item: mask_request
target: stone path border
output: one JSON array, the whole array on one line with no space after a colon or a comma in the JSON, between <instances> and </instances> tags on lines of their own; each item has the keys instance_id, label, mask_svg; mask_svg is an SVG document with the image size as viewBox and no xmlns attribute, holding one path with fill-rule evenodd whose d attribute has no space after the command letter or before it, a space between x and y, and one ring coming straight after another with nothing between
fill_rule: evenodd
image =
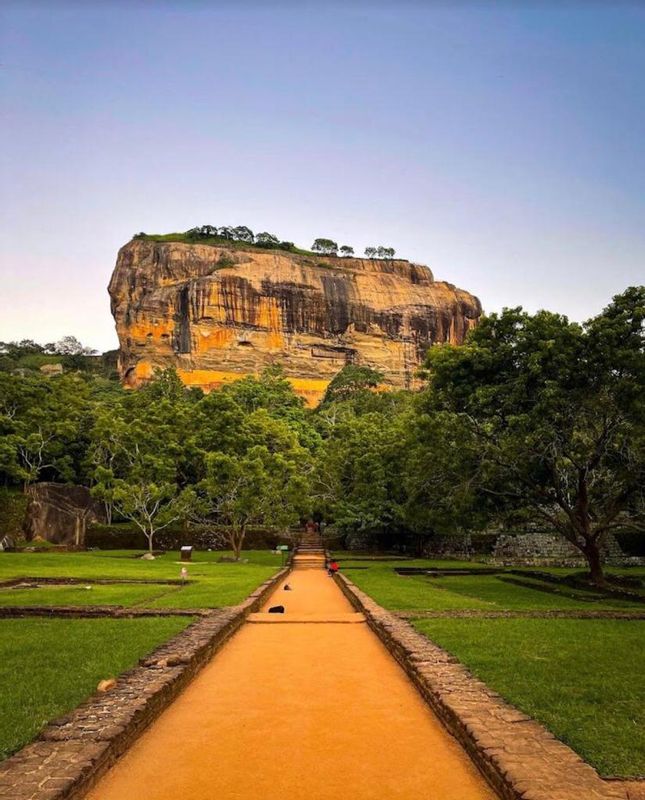
<instances>
[{"instance_id":1,"label":"stone path border","mask_svg":"<svg viewBox=\"0 0 645 800\"><path fill-rule=\"evenodd\" d=\"M452 610L407 610L390 612L400 619L453 618L471 618L490 619L507 618L511 619L520 618L557 619L606 619L629 620L645 620L645 611L595 610L546 610L542 611L526 610L493 610L471 609L454 609Z\"/></svg>"},{"instance_id":2,"label":"stone path border","mask_svg":"<svg viewBox=\"0 0 645 800\"><path fill-rule=\"evenodd\" d=\"M240 605L213 611L159 647L136 667L120 675L113 689L105 693L96 693L69 714L50 723L35 741L0 763L0 799L5 800L79 800L177 696L201 669L244 622L249 614L259 610L268 595L289 570L284 569L262 584Z\"/></svg>"},{"instance_id":3,"label":"stone path border","mask_svg":"<svg viewBox=\"0 0 645 800\"><path fill-rule=\"evenodd\" d=\"M617 782L606 782L570 748L558 740L540 724L510 705L482 682L473 677L462 664L413 628L409 623L382 608L343 575L338 573L336 580L354 607L365 614L368 623L403 668L434 712L465 749L503 800L627 800L626 789Z\"/></svg>"},{"instance_id":4,"label":"stone path border","mask_svg":"<svg viewBox=\"0 0 645 800\"><path fill-rule=\"evenodd\" d=\"M147 617L180 616L205 616L212 613L215 609L189 609L130 607L117 605L109 606L101 606L89 605L82 606L0 606L0 619L7 618L41 617L52 618L124 618Z\"/></svg>"},{"instance_id":5,"label":"stone path border","mask_svg":"<svg viewBox=\"0 0 645 800\"><path fill-rule=\"evenodd\" d=\"M84 584L107 585L158 585L185 586L196 581L177 579L110 579L88 578L64 577L36 577L26 576L0 580L0 589L5 589L17 587L23 584L54 585L69 585Z\"/></svg>"}]
</instances>

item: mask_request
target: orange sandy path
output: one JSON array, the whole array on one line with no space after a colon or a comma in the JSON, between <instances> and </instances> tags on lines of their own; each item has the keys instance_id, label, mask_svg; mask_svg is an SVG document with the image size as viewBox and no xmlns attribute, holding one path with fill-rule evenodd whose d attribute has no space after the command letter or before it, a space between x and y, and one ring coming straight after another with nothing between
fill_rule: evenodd
<instances>
[{"instance_id":1,"label":"orange sandy path","mask_svg":"<svg viewBox=\"0 0 645 800\"><path fill-rule=\"evenodd\" d=\"M320 800L349 798L359 800L492 800L495 796L454 739L448 735L418 695L399 666L365 624L311 624L296 622L289 624L246 624L88 795L93 800ZM334 582L321 570L295 570L286 579L295 591L286 593L280 586L266 605L283 604L293 616L350 614L353 610Z\"/></svg>"}]
</instances>

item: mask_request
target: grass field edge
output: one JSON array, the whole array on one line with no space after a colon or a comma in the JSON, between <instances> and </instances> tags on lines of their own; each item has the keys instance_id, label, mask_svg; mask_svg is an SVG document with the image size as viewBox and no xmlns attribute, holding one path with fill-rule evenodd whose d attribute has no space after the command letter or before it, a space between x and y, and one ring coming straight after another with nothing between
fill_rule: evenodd
<instances>
[{"instance_id":1,"label":"grass field edge","mask_svg":"<svg viewBox=\"0 0 645 800\"><path fill-rule=\"evenodd\" d=\"M569 747L557 739L542 725L509 704L481 681L477 679L455 658L412 627L409 623L383 608L340 572L334 578L354 608L364 614L370 627L405 671L423 698L446 728L459 742L502 800L521 800L529 797L533 800L580 800L592 797L602 800L626 800L627 796L620 782L605 782L593 768Z\"/></svg>"},{"instance_id":2,"label":"grass field edge","mask_svg":"<svg viewBox=\"0 0 645 800\"><path fill-rule=\"evenodd\" d=\"M15 800L80 800L118 759L176 698L218 651L244 623L248 615L260 609L267 596L289 570L286 566L261 584L238 605L216 610L198 620L158 647L135 667L118 676L114 689L104 693L97 692L68 714L50 722L34 741L0 763L0 799Z\"/></svg>"}]
</instances>

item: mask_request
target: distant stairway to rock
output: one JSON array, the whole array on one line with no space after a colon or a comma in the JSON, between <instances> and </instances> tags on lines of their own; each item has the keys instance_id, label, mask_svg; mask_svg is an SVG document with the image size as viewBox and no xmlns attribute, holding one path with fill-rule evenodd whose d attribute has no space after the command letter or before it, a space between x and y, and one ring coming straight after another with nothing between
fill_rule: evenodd
<instances>
[{"instance_id":1,"label":"distant stairway to rock","mask_svg":"<svg viewBox=\"0 0 645 800\"><path fill-rule=\"evenodd\" d=\"M325 552L320 533L310 530L306 530L297 549L293 559L293 569L320 569L325 567Z\"/></svg>"}]
</instances>

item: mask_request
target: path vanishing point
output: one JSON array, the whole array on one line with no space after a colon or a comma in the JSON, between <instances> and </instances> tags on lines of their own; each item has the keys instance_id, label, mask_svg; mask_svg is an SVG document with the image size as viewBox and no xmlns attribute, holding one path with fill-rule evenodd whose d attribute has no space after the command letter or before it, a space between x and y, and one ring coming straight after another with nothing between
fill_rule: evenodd
<instances>
[{"instance_id":1,"label":"path vanishing point","mask_svg":"<svg viewBox=\"0 0 645 800\"><path fill-rule=\"evenodd\" d=\"M496 796L455 739L451 737L411 685L405 673L326 573L323 554L311 546L294 557L294 570L280 583L260 613L253 614L186 689L89 793L90 800L319 800L346 798L353 800L491 800ZM285 605L285 614L266 614L270 605ZM282 589L288 581L292 592Z\"/></svg>"}]
</instances>

